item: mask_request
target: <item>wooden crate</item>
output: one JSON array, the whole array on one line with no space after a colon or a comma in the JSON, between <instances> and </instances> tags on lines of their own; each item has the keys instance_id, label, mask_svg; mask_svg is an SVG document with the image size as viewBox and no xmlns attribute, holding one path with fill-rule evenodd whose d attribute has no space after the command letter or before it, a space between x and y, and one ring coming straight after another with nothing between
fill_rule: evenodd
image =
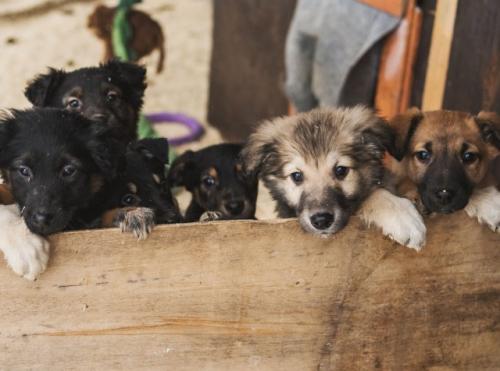
<instances>
[{"instance_id":1,"label":"wooden crate","mask_svg":"<svg viewBox=\"0 0 500 371\"><path fill-rule=\"evenodd\" d=\"M327 240L304 234L295 220L265 222L249 221L165 226L157 228L148 240L140 242L115 230L90 231L60 234L52 238L53 254L49 269L35 283L20 279L4 266L0 266L0 368L7 370L27 369L228 370L313 370L426 369L439 370L462 369L480 370L500 369L500 236L459 213L429 221L428 246L420 253L399 246L374 231L366 230L355 218L347 229Z\"/></svg>"}]
</instances>

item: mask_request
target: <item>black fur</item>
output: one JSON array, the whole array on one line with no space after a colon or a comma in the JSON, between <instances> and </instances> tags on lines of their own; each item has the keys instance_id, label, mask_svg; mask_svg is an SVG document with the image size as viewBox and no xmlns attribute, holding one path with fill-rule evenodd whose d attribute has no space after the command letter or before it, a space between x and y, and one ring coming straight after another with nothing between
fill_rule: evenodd
<instances>
[{"instance_id":1,"label":"black fur","mask_svg":"<svg viewBox=\"0 0 500 371\"><path fill-rule=\"evenodd\" d=\"M137 126L138 116L143 103L143 97L146 86L146 70L142 67L134 64L116 61L111 61L98 67L83 68L70 72L66 72L62 70L50 69L48 73L39 75L29 83L25 90L25 95L35 107L48 107L63 108L81 113L89 119L102 122L111 128L114 136L126 144L137 138ZM75 98L77 103L73 102Z\"/></svg>"},{"instance_id":2,"label":"black fur","mask_svg":"<svg viewBox=\"0 0 500 371\"><path fill-rule=\"evenodd\" d=\"M0 120L0 168L4 177L9 184L16 202L19 206L27 226L32 232L43 235L55 233L69 228L91 209L93 200L105 184L114 178L123 151L122 146L114 140L108 130L76 113L55 109L33 109L24 111L12 111L12 117L6 117Z\"/></svg>"},{"instance_id":3,"label":"black fur","mask_svg":"<svg viewBox=\"0 0 500 371\"><path fill-rule=\"evenodd\" d=\"M220 144L205 148L197 152L188 151L174 161L170 170L169 177L172 185L184 186L193 196L185 216L186 222L197 221L205 211L221 211L223 219L253 219L255 215L255 207L257 195L258 183L256 178L252 176L246 176L240 168L241 167L239 156L242 146L238 144ZM216 174L213 185L209 186L206 180L210 175L210 169L215 169Z\"/></svg>"},{"instance_id":4,"label":"black fur","mask_svg":"<svg viewBox=\"0 0 500 371\"><path fill-rule=\"evenodd\" d=\"M156 224L181 222L182 218L176 201L172 195L166 176L165 167L168 163L168 139L159 138L157 139L145 139L133 142L128 146L125 157L126 163L124 172L118 176L108 189L105 196L105 209L110 210L116 208L139 207L146 207L154 211Z\"/></svg>"}]
</instances>

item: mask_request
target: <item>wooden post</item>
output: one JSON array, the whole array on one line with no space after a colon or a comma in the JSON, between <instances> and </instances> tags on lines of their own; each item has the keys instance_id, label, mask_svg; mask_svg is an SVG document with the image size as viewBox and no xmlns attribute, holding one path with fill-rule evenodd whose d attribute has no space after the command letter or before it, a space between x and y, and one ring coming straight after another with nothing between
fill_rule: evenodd
<instances>
[{"instance_id":1,"label":"wooden post","mask_svg":"<svg viewBox=\"0 0 500 371\"><path fill-rule=\"evenodd\" d=\"M424 111L441 109L443 102L451 47L458 0L439 0L437 3L435 20L432 35L432 39L424 90L422 108Z\"/></svg>"}]
</instances>

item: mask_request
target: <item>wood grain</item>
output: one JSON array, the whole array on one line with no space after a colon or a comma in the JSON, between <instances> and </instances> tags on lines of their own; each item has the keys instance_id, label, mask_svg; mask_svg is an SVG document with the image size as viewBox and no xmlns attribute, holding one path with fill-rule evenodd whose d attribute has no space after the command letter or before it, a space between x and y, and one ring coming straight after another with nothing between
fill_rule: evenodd
<instances>
[{"instance_id":1,"label":"wood grain","mask_svg":"<svg viewBox=\"0 0 500 371\"><path fill-rule=\"evenodd\" d=\"M425 82L422 107L423 111L438 110L442 108L450 54L456 15L458 0L441 0L437 2L435 19L432 34L432 38Z\"/></svg>"},{"instance_id":2,"label":"wood grain","mask_svg":"<svg viewBox=\"0 0 500 371\"><path fill-rule=\"evenodd\" d=\"M295 220L265 222L249 221L165 226L157 228L147 241L139 242L114 230L104 230L64 233L51 238L53 253L49 268L36 283L17 278L4 265L0 266L0 369L38 369L251 370L498 369L500 365L500 235L478 225L461 213L429 221L428 246L420 254L402 247L365 228L355 218L347 229L327 240L304 234Z\"/></svg>"}]
</instances>

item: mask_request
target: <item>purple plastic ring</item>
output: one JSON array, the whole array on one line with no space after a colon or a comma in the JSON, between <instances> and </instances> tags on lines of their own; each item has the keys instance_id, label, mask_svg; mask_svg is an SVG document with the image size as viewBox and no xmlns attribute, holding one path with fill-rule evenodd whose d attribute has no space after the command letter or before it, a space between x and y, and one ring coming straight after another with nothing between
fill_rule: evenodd
<instances>
[{"instance_id":1,"label":"purple plastic ring","mask_svg":"<svg viewBox=\"0 0 500 371\"><path fill-rule=\"evenodd\" d=\"M174 138L168 138L169 143L173 146L177 146L191 142L196 140L203 135L204 129L200 122L193 118L181 113L177 113L159 112L145 115L146 117L151 123L156 124L164 123L167 124L179 124L185 126L190 131L186 135Z\"/></svg>"}]
</instances>

